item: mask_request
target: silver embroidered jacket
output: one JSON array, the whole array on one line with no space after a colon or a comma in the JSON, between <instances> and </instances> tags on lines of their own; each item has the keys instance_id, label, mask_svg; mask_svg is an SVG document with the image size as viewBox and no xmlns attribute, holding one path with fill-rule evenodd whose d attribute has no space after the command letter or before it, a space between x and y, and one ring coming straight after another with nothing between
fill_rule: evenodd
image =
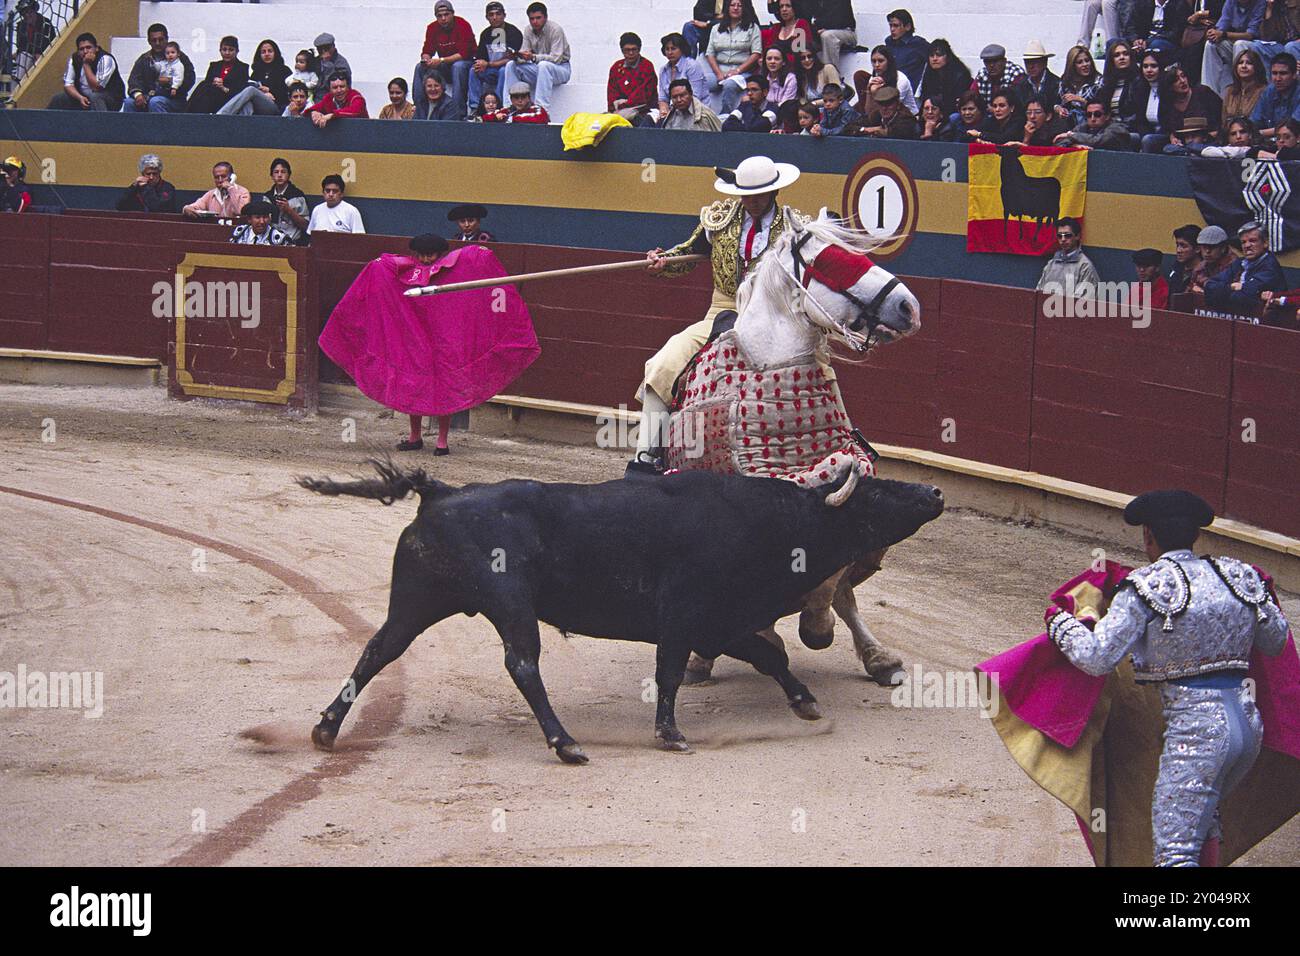
<instances>
[{"instance_id":1,"label":"silver embroidered jacket","mask_svg":"<svg viewBox=\"0 0 1300 956\"><path fill-rule=\"evenodd\" d=\"M1122 583L1105 616L1091 630L1067 611L1055 615L1049 622L1048 635L1075 665L1093 676L1108 673L1131 651L1137 681L1160 681L1228 670L1247 670L1252 646L1274 656L1284 647L1288 630L1287 620L1253 567L1231 558L1198 559L1189 549L1167 552L1152 564L1134 571Z\"/></svg>"}]
</instances>

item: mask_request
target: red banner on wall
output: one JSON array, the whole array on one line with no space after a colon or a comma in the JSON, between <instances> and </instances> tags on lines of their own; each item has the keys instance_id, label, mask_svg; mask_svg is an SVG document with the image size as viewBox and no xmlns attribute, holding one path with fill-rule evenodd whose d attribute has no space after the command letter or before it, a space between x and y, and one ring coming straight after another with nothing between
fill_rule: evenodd
<instances>
[{"instance_id":1,"label":"red banner on wall","mask_svg":"<svg viewBox=\"0 0 1300 956\"><path fill-rule=\"evenodd\" d=\"M1087 150L1080 147L1027 147L1014 144L1000 146L990 143L971 143L968 156L968 252L994 252L1041 256L1056 249L1055 224L1059 219L1070 216L1082 222L1086 196Z\"/></svg>"}]
</instances>

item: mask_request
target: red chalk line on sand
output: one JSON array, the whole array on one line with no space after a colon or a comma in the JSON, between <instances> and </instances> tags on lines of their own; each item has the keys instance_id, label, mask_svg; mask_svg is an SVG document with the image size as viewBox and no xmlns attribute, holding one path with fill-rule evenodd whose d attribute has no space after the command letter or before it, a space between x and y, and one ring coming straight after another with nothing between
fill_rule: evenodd
<instances>
[{"instance_id":1,"label":"red chalk line on sand","mask_svg":"<svg viewBox=\"0 0 1300 956\"><path fill-rule=\"evenodd\" d=\"M195 845L164 862L170 866L213 866L228 862L235 854L255 844L290 810L319 796L323 781L346 776L360 767L396 727L405 704L400 661L386 669L386 673L395 671L383 695L373 695L360 711L346 745L327 755L314 769L299 776L238 815L226 825L204 835ZM344 629L350 637L368 640L375 628L312 579L248 549L154 521L81 502L0 485L0 492L86 512L143 528L228 555L281 581Z\"/></svg>"}]
</instances>

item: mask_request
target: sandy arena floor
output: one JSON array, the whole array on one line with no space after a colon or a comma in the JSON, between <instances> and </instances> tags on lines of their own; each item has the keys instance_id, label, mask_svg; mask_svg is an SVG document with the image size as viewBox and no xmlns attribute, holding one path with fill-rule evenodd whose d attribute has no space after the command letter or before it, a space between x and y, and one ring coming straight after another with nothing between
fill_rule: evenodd
<instances>
[{"instance_id":1,"label":"sandy arena floor","mask_svg":"<svg viewBox=\"0 0 1300 956\"><path fill-rule=\"evenodd\" d=\"M653 704L641 699L654 659L647 646L562 636L544 626L542 667L552 703L593 761L585 767L562 766L554 757L504 669L499 639L483 618L445 620L423 636L361 696L332 756L313 751L308 733L384 615L392 550L415 505L314 497L290 484L292 475L356 473L366 455L390 447L403 425L372 413L356 415L357 441L346 443L341 412L297 423L229 408L169 402L160 390L0 386L0 484L59 501L0 493L0 671L103 671L106 703L100 720L66 709L0 709L0 864L437 864L441 863L1088 864L1072 815L1027 780L975 709L900 709L860 672L842 623L832 649L813 653L798 643L792 618L781 625L796 673L816 692L829 719L808 725L790 714L776 685L737 661L722 661L714 685L682 689L678 718L696 753L671 755L652 747ZM1093 540L953 510L892 552L884 571L858 590L875 632L914 666L961 670L1039 631L1045 595L1090 562ZM622 475L617 453L455 434L452 457L410 456L453 484L518 476L595 482ZM1243 862L1256 865L1300 864L1299 818L1255 849ZM1284 595L1287 612L1300 620L1300 597ZM54 420L55 441L41 441L46 418Z\"/></svg>"}]
</instances>

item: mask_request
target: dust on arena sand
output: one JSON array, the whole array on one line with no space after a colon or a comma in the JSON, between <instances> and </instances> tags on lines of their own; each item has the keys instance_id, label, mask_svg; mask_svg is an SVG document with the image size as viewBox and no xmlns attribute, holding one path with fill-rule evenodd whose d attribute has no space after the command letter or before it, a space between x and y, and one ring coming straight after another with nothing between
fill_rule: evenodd
<instances>
[{"instance_id":1,"label":"dust on arena sand","mask_svg":"<svg viewBox=\"0 0 1300 956\"><path fill-rule=\"evenodd\" d=\"M400 437L405 421L356 412L356 443L346 442L339 412L299 421L205 404L168 402L160 390L0 386L0 484L59 500L0 494L0 671L103 671L105 704L99 720L72 710L0 709L0 864L267 863L302 864L577 863L1088 864L1072 815L1027 780L975 709L900 709L861 673L842 623L832 649L814 653L798 643L793 618L780 625L796 672L817 694L829 719L808 725L791 715L776 684L736 661L720 661L714 685L682 689L678 713L696 753L676 756L652 747L653 705L641 696L653 673L653 649L631 643L564 637L544 626L542 668L556 710L593 760L583 768L558 763L504 669L499 639L484 619L453 618L434 627L364 692L332 755L313 751L308 733L385 613L392 549L415 506L315 497L291 484L298 473L344 475ZM1133 549L953 509L896 550L858 594L876 633L912 666L959 671L1039 631L1045 596L1106 545L1119 560L1140 561ZM454 433L451 457L409 456L452 484L517 477L594 482L620 476L624 462L617 453ZM1300 821L1292 821L1242 861L1256 865L1300 863ZM1300 599L1285 594L1285 609L1300 619ZM54 421L55 442L41 441L47 418Z\"/></svg>"}]
</instances>

